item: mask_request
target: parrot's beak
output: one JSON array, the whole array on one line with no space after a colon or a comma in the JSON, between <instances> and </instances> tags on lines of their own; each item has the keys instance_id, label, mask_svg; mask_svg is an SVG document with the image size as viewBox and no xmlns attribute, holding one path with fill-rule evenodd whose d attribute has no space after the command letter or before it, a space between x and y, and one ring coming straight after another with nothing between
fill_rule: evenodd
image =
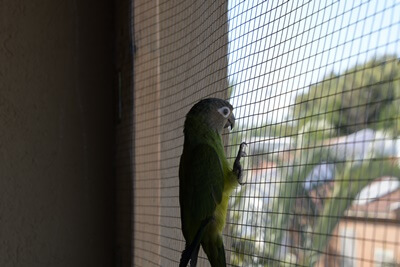
<instances>
[{"instance_id":1,"label":"parrot's beak","mask_svg":"<svg viewBox=\"0 0 400 267\"><path fill-rule=\"evenodd\" d=\"M224 127L225 128L226 128L230 126L231 131L234 127L235 123L235 118L233 112L230 117L229 117L227 122Z\"/></svg>"}]
</instances>

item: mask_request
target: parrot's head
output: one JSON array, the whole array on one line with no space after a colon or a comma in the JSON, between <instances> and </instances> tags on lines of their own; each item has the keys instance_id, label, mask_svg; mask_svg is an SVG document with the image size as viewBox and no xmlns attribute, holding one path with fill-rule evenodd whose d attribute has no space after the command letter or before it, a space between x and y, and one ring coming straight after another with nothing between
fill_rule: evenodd
<instances>
[{"instance_id":1,"label":"parrot's head","mask_svg":"<svg viewBox=\"0 0 400 267\"><path fill-rule=\"evenodd\" d=\"M218 133L222 133L223 129L229 127L233 129L235 122L235 118L233 112L233 106L227 101L222 99L214 98L208 98L200 101L192 107L187 116L187 120L193 119L198 120L203 123L210 128L218 132Z\"/></svg>"}]
</instances>

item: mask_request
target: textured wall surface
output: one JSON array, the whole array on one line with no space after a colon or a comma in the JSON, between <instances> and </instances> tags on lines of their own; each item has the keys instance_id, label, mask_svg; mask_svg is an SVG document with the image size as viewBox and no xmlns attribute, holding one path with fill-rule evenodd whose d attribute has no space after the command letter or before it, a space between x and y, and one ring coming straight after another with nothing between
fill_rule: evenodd
<instances>
[{"instance_id":1,"label":"textured wall surface","mask_svg":"<svg viewBox=\"0 0 400 267\"><path fill-rule=\"evenodd\" d=\"M113 218L114 195L113 190L113 107L114 83L113 60L113 20L112 5L107 1L49 1L1 0L0 5L0 266L112 266L114 241Z\"/></svg>"},{"instance_id":2,"label":"textured wall surface","mask_svg":"<svg viewBox=\"0 0 400 267\"><path fill-rule=\"evenodd\" d=\"M139 266L177 266L185 245L180 228L180 222L178 168L183 141L183 124L185 116L193 104L205 97L217 97L226 98L228 89L227 76L227 5L226 1L193 1L180 0L176 1L134 1L135 42L137 49L134 66L135 134L134 219L134 263ZM200 266L208 265L201 253Z\"/></svg>"}]
</instances>

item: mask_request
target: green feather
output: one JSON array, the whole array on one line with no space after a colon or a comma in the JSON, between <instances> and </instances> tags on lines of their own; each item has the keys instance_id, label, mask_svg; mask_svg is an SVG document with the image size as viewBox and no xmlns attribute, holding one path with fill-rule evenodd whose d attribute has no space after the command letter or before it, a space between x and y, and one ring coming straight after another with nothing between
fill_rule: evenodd
<instances>
[{"instance_id":1,"label":"green feather","mask_svg":"<svg viewBox=\"0 0 400 267\"><path fill-rule=\"evenodd\" d=\"M187 157L182 157L180 172L180 177L185 178L180 180L181 188L180 196L182 200L181 203L181 213L185 237L188 243L191 243L202 221L209 217L213 216L216 206L221 202L224 185L224 175L221 163L216 152L211 146L205 144L201 144L187 150ZM195 225L198 227L193 227Z\"/></svg>"},{"instance_id":2,"label":"green feather","mask_svg":"<svg viewBox=\"0 0 400 267\"><path fill-rule=\"evenodd\" d=\"M186 249L182 255L181 266L186 265L190 258L192 263L196 263L198 249L201 244L212 266L226 266L225 255L222 239L222 231L225 224L230 193L238 184L237 177L228 164L224 150L221 133L228 119L216 111L222 107L228 107L232 111L232 106L226 101L219 99L208 99L200 102L193 107L187 116L184 130L185 138L183 151L180 162L179 176L182 231L186 241Z\"/></svg>"}]
</instances>

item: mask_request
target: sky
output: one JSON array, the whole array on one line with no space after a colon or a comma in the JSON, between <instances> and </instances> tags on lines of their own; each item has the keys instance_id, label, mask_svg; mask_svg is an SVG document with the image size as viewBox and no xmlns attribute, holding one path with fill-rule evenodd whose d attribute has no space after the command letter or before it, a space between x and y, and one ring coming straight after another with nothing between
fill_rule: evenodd
<instances>
[{"instance_id":1,"label":"sky","mask_svg":"<svg viewBox=\"0 0 400 267\"><path fill-rule=\"evenodd\" d=\"M235 108L235 115L243 128L249 128L267 123L278 123L288 118L289 106L297 95L308 90L309 86L320 81L331 72L339 74L356 65L366 62L374 57L386 54L395 54L400 57L400 0L394 1L377 0L365 1L292 1L228 0L229 38L228 75L230 83L234 89L230 100Z\"/></svg>"}]
</instances>

